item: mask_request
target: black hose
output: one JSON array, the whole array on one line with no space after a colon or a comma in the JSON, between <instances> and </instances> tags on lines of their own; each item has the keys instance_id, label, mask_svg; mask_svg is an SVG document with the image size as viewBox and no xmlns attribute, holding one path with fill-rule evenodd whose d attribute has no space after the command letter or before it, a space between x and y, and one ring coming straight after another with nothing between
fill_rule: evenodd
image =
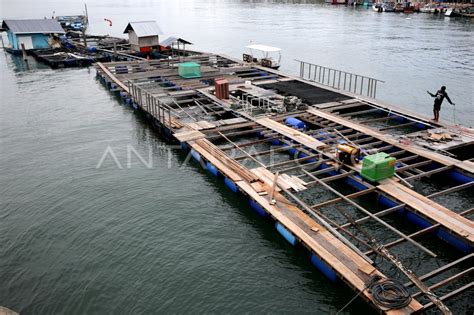
<instances>
[{"instance_id":1,"label":"black hose","mask_svg":"<svg viewBox=\"0 0 474 315\"><path fill-rule=\"evenodd\" d=\"M390 309L399 309L405 307L409 305L412 299L411 295L401 282L393 279L386 279L374 283L369 286L369 289L372 295L374 302L380 306Z\"/></svg>"}]
</instances>

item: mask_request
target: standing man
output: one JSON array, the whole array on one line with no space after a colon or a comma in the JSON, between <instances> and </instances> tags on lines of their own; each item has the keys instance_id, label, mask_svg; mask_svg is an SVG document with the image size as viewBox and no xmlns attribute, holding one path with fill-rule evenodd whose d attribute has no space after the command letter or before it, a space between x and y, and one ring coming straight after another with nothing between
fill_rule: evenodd
<instances>
[{"instance_id":1,"label":"standing man","mask_svg":"<svg viewBox=\"0 0 474 315\"><path fill-rule=\"evenodd\" d=\"M445 97L447 99L450 104L454 106L455 105L450 99L447 93L446 92L446 87L442 85L441 89L436 92L436 94L433 94L428 91L427 92L430 96L435 98L433 108L434 117L434 121L438 122L439 118L439 112L441 108L441 105Z\"/></svg>"}]
</instances>

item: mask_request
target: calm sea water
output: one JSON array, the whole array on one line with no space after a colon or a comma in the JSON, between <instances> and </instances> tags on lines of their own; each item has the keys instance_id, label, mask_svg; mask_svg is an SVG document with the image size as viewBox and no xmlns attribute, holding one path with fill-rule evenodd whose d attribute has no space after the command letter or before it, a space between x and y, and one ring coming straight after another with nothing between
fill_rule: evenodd
<instances>
[{"instance_id":1,"label":"calm sea water","mask_svg":"<svg viewBox=\"0 0 474 315\"><path fill-rule=\"evenodd\" d=\"M245 202L229 192L221 182L211 177L177 151L168 151L158 136L141 117L122 105L96 81L94 69L51 70L30 60L29 64L2 52L0 56L0 204L0 304L28 314L203 312L210 313L291 313L334 313L354 295L350 290L330 283L310 265L304 252L290 248L271 226L252 213ZM250 40L284 48L283 70L296 73L296 58L376 77L387 81L379 95L383 99L429 115L432 102L424 90L434 90L444 83L457 107L457 120L474 126L473 92L474 54L473 21L421 15L377 14L369 10L327 6L320 3L292 1L107 1L88 4L92 32L120 36L128 20L156 19L166 34L180 36L195 43L195 49L221 52L238 57ZM82 1L23 1L1 1L1 18L41 18L45 16L83 13ZM348 309L353 313L371 311L362 303L357 302ZM121 168L109 156L98 169L101 158L107 150L114 153ZM135 155L134 150L147 160L151 155L152 167L147 169ZM451 107L445 104L444 117L452 119ZM112 19L113 27L106 26L104 18Z\"/></svg>"}]
</instances>

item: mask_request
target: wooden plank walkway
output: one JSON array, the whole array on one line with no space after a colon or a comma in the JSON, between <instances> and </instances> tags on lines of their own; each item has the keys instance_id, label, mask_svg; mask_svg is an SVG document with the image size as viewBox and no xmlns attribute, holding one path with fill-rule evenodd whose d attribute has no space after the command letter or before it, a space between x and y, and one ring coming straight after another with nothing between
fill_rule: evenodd
<instances>
[{"instance_id":1,"label":"wooden plank walkway","mask_svg":"<svg viewBox=\"0 0 474 315\"><path fill-rule=\"evenodd\" d=\"M295 176L291 176L283 173L279 175L277 182L277 191L282 190L278 187L282 187L284 189L292 189L297 192L301 191L306 189L305 182L299 178ZM252 172L267 185L271 187L275 179L275 175L264 167L258 167L250 170Z\"/></svg>"},{"instance_id":2,"label":"wooden plank walkway","mask_svg":"<svg viewBox=\"0 0 474 315\"><path fill-rule=\"evenodd\" d=\"M113 74L109 71L107 67L106 67L101 63L97 63L96 65L118 86L124 91L128 93L130 92L128 87L120 80Z\"/></svg>"},{"instance_id":3,"label":"wooden plank walkway","mask_svg":"<svg viewBox=\"0 0 474 315\"><path fill-rule=\"evenodd\" d=\"M196 130L183 130L182 132L178 132L174 134L175 138L181 142L186 142L194 140L201 139L206 137L206 135Z\"/></svg>"},{"instance_id":4,"label":"wooden plank walkway","mask_svg":"<svg viewBox=\"0 0 474 315\"><path fill-rule=\"evenodd\" d=\"M374 129L358 124L354 122L329 113L312 108L311 108L306 111L312 114L332 121L374 137L382 140L390 144L398 147L405 150L426 158L447 166L451 166L455 165L461 168L464 168L462 164L459 163L459 161L450 157L439 154L432 152L419 148L417 148L412 145L404 145L400 143L395 139L384 133L380 133Z\"/></svg>"},{"instance_id":5,"label":"wooden plank walkway","mask_svg":"<svg viewBox=\"0 0 474 315\"><path fill-rule=\"evenodd\" d=\"M317 150L326 146L326 144L320 141L319 141L312 137L297 130L277 122L269 118L263 118L255 120L255 122L267 128L277 132L288 138L297 142L311 149Z\"/></svg>"},{"instance_id":6,"label":"wooden plank walkway","mask_svg":"<svg viewBox=\"0 0 474 315\"><path fill-rule=\"evenodd\" d=\"M378 189L404 203L418 212L437 223L441 224L443 227L467 240L472 244L474 241L474 224L471 220L467 219L456 213L427 198L400 184L393 181L390 183L377 186Z\"/></svg>"}]
</instances>

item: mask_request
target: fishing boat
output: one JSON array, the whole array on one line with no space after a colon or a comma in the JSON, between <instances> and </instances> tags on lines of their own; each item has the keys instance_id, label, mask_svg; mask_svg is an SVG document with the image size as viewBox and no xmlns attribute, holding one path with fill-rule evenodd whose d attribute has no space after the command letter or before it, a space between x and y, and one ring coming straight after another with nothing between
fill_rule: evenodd
<instances>
[{"instance_id":1,"label":"fishing boat","mask_svg":"<svg viewBox=\"0 0 474 315\"><path fill-rule=\"evenodd\" d=\"M399 13L404 12L404 5L401 3L396 3L394 7L394 12Z\"/></svg>"},{"instance_id":2,"label":"fishing boat","mask_svg":"<svg viewBox=\"0 0 474 315\"><path fill-rule=\"evenodd\" d=\"M325 0L325 3L330 4L336 5L343 4L347 4L347 1L345 0Z\"/></svg>"},{"instance_id":3,"label":"fishing boat","mask_svg":"<svg viewBox=\"0 0 474 315\"><path fill-rule=\"evenodd\" d=\"M55 18L61 25L65 31L84 31L87 29L89 21L88 20L88 16L87 5L84 5L84 10L83 15L74 15L56 16L56 18ZM54 12L53 15L54 17Z\"/></svg>"},{"instance_id":4,"label":"fishing boat","mask_svg":"<svg viewBox=\"0 0 474 315\"><path fill-rule=\"evenodd\" d=\"M439 13L439 11L436 5L432 4L427 4L420 8L420 12L424 13L428 13L433 14Z\"/></svg>"},{"instance_id":5,"label":"fishing boat","mask_svg":"<svg viewBox=\"0 0 474 315\"><path fill-rule=\"evenodd\" d=\"M86 15L75 15L73 16L58 16L57 15L56 20L60 23L64 30L69 31L84 31L87 29L88 23L88 19Z\"/></svg>"},{"instance_id":6,"label":"fishing boat","mask_svg":"<svg viewBox=\"0 0 474 315\"><path fill-rule=\"evenodd\" d=\"M372 7L373 11L377 12L381 12L385 11L383 9L383 3L376 3L372 5Z\"/></svg>"},{"instance_id":7,"label":"fishing boat","mask_svg":"<svg viewBox=\"0 0 474 315\"><path fill-rule=\"evenodd\" d=\"M393 2L387 2L389 3L384 3L383 10L385 12L395 12L395 3Z\"/></svg>"},{"instance_id":8,"label":"fishing boat","mask_svg":"<svg viewBox=\"0 0 474 315\"><path fill-rule=\"evenodd\" d=\"M458 12L459 16L465 17L474 18L474 7L467 7L469 8L462 9Z\"/></svg>"},{"instance_id":9,"label":"fishing boat","mask_svg":"<svg viewBox=\"0 0 474 315\"><path fill-rule=\"evenodd\" d=\"M454 11L453 8L448 8L445 13L445 17L449 17L454 16L453 11Z\"/></svg>"},{"instance_id":10,"label":"fishing boat","mask_svg":"<svg viewBox=\"0 0 474 315\"><path fill-rule=\"evenodd\" d=\"M252 44L245 47L251 52L248 54L243 54L243 61L250 63L255 63L265 67L277 70L280 66L281 58L281 49L277 47L270 46L258 44ZM262 57L259 58L254 55L256 51L260 52ZM279 56L271 56L276 54Z\"/></svg>"}]
</instances>

